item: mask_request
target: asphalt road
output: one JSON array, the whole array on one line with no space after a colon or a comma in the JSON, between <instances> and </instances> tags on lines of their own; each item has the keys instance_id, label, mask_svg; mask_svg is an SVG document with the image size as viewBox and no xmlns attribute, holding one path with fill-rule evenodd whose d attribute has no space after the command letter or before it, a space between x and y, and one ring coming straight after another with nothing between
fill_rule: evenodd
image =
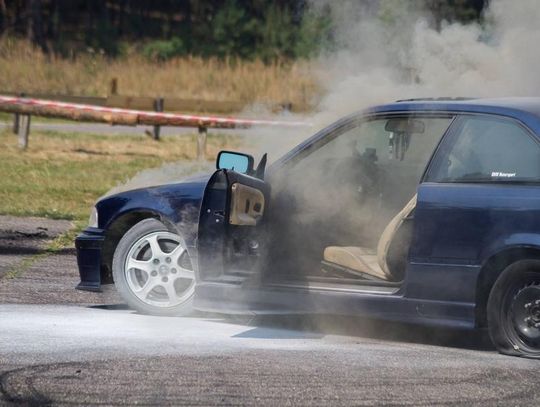
<instances>
[{"instance_id":1,"label":"asphalt road","mask_svg":"<svg viewBox=\"0 0 540 407\"><path fill-rule=\"evenodd\" d=\"M0 309L0 351L3 372L0 376L0 390L5 400L14 402L66 404L169 404L173 405L252 404L274 405L387 404L422 405L446 404L537 405L540 401L537 361L507 357L488 351L384 340L373 336L351 336L267 326L234 324L215 317L179 318L151 317L136 314L128 310L89 308L72 306L2 305Z\"/></svg>"},{"instance_id":2,"label":"asphalt road","mask_svg":"<svg viewBox=\"0 0 540 407\"><path fill-rule=\"evenodd\" d=\"M416 327L345 318L329 317L315 320L308 318L276 318L227 320L219 316L201 315L189 318L172 318L144 316L126 309L113 291L104 295L77 292L71 288L77 280L73 251L69 251L41 257L27 269L20 268L15 278L0 278L0 405L273 405L531 405L538 406L540 402L540 361L503 356L496 353L481 333L421 329ZM19 244L6 231L2 250L0 258ZM46 228L51 233L67 225L50 223ZM39 252L43 242L24 243ZM17 223L5 228L18 236ZM24 258L28 258L26 253L17 252ZM34 219L34 229L40 221Z\"/></svg>"}]
</instances>

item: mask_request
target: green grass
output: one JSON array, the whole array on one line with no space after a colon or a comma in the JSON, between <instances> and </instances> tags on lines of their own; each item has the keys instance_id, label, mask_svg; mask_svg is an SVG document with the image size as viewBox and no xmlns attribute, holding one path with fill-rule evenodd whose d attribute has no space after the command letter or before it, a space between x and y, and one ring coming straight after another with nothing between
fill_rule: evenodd
<instances>
[{"instance_id":1,"label":"green grass","mask_svg":"<svg viewBox=\"0 0 540 407\"><path fill-rule=\"evenodd\" d=\"M0 164L0 173L10 175L1 181L0 190L3 197L0 207L0 212L20 216L32 215L60 219L79 219L87 215L92 202L110 188L120 182L124 181L142 169L159 165L161 161L151 158L141 158L125 162L121 166L113 161L105 160L99 163L94 160L83 162L72 162L61 160L45 160L19 159L12 157L2 157Z\"/></svg>"},{"instance_id":2,"label":"green grass","mask_svg":"<svg viewBox=\"0 0 540 407\"><path fill-rule=\"evenodd\" d=\"M92 206L97 199L113 187L125 182L143 169L158 167L168 162L186 161L194 159L196 154L196 135L189 136L167 137L160 141L155 141L144 135L120 136L31 132L28 151L21 151L17 146L17 138L8 129L0 133L0 213L18 216L34 216L81 221L87 220ZM213 158L219 149L234 148L239 142L237 136L208 136L208 156Z\"/></svg>"}]
</instances>

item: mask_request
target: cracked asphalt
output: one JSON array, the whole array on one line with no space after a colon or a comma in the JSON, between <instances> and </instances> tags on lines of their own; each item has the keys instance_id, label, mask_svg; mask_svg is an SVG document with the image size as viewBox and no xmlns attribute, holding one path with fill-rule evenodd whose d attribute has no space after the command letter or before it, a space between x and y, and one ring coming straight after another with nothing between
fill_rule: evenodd
<instances>
[{"instance_id":1,"label":"cracked asphalt","mask_svg":"<svg viewBox=\"0 0 540 407\"><path fill-rule=\"evenodd\" d=\"M52 254L42 252L46 242L70 227L70 222L23 218L0 217L0 405L322 405L482 405L519 406L540 404L540 361L503 356L495 352L483 332L437 330L347 318L239 318L232 320L216 315L200 315L189 318L146 317L127 309L113 290L100 294L79 292L73 289L78 280L73 248ZM33 256L39 257L27 267L20 266Z\"/></svg>"}]
</instances>

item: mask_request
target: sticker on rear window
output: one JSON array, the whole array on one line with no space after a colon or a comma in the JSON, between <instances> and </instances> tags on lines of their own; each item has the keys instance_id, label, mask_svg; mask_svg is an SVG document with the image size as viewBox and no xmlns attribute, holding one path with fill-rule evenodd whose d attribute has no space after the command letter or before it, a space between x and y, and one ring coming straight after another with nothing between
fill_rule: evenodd
<instances>
[{"instance_id":1,"label":"sticker on rear window","mask_svg":"<svg viewBox=\"0 0 540 407\"><path fill-rule=\"evenodd\" d=\"M516 173L497 172L492 172L491 175L491 177L507 178L511 178L516 176Z\"/></svg>"}]
</instances>

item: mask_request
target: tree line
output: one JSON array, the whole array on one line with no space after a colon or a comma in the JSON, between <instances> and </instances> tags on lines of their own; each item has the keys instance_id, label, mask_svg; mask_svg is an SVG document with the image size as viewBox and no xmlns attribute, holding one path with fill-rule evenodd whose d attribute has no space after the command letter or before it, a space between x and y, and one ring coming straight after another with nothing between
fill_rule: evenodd
<instances>
[{"instance_id":1,"label":"tree line","mask_svg":"<svg viewBox=\"0 0 540 407\"><path fill-rule=\"evenodd\" d=\"M214 56L219 57L259 58L265 60L305 58L314 55L323 48L332 46L333 23L330 8L312 6L313 2L306 0L164 0L157 1L136 0L0 0L0 36L26 38L45 52L68 56L83 52L99 52L112 57L121 55L134 46L149 58L164 59L184 55ZM437 25L444 21L467 22L480 19L482 11L488 0L409 0L416 5L432 11ZM381 1L401 3L401 0L355 0L373 8Z\"/></svg>"}]
</instances>

